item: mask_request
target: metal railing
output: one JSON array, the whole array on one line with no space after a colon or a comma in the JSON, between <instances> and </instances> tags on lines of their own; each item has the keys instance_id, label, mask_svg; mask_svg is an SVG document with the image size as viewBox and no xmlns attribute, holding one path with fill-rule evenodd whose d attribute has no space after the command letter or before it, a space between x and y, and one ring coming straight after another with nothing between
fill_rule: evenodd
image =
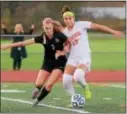
<instances>
[{"instance_id":1,"label":"metal railing","mask_svg":"<svg viewBox=\"0 0 127 114\"><path fill-rule=\"evenodd\" d=\"M40 35L40 34L26 35L21 35L7 34L1 34L1 38L5 38L14 37L25 37L30 38L35 37ZM105 38L110 37L116 37L111 34L105 34L101 33L103 34L99 33L89 33L88 35L92 37L105 37L103 38L107 37ZM122 37L125 38L125 36Z\"/></svg>"},{"instance_id":2,"label":"metal railing","mask_svg":"<svg viewBox=\"0 0 127 114\"><path fill-rule=\"evenodd\" d=\"M20 35L8 34L1 34L1 37L8 37L6 38L11 37L30 37L28 38L39 36L41 34L29 35Z\"/></svg>"}]
</instances>

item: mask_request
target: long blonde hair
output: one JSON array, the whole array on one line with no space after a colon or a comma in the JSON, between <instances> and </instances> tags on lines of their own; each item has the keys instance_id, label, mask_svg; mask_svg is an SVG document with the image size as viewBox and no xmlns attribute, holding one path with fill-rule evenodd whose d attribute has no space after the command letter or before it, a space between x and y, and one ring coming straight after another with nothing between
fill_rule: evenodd
<instances>
[{"instance_id":1,"label":"long blonde hair","mask_svg":"<svg viewBox=\"0 0 127 114\"><path fill-rule=\"evenodd\" d=\"M14 31L16 34L17 28L19 28L22 30L20 32L24 33L24 30L22 24L19 23L15 25Z\"/></svg>"},{"instance_id":2,"label":"long blonde hair","mask_svg":"<svg viewBox=\"0 0 127 114\"><path fill-rule=\"evenodd\" d=\"M62 24L58 21L54 20L53 22L54 28L54 30L58 32L62 32L64 28L63 28Z\"/></svg>"},{"instance_id":3,"label":"long blonde hair","mask_svg":"<svg viewBox=\"0 0 127 114\"><path fill-rule=\"evenodd\" d=\"M62 32L63 31L63 27L60 22L52 19L53 18L48 17L46 18L43 20L42 19L42 24L46 23L49 24L47 23L53 24L54 30L56 32Z\"/></svg>"}]
</instances>

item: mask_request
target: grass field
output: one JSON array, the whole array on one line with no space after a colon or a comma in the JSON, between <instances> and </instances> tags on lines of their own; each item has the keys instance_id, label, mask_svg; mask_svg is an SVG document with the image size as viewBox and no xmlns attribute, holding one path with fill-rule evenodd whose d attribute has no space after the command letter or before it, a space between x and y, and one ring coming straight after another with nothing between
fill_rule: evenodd
<instances>
[{"instance_id":1,"label":"grass field","mask_svg":"<svg viewBox=\"0 0 127 114\"><path fill-rule=\"evenodd\" d=\"M1 90L7 91L8 90L11 92L3 92L1 91L1 112L4 113L83 113L87 112L100 113L125 113L126 108L125 107L125 83L108 83L104 84L96 83L91 83L90 86L93 96L91 100L87 101L86 102L85 107L80 109L69 108L68 106L70 103L70 98L66 92L64 90L61 83L57 83L53 89L53 90L44 100L39 107L35 108L31 107L32 102L33 102L31 98L31 94L34 87L34 83L6 83L2 82L1 86ZM90 41L89 39L91 49L92 51L92 70L102 70L106 71L113 70L125 70L125 39L117 40L113 38L109 38L105 36L102 37L104 38L92 37L90 35ZM40 65L42 64L44 54L44 50L42 46L40 45L35 44L27 47L28 54L28 58L23 60L22 70L36 70L40 69ZM10 58L10 50L6 50L1 52L1 69L4 70L10 70L12 67L12 61ZM82 89L78 86L80 85L75 84L76 89L77 93L81 93L82 95ZM9 90L20 90L19 91L19 92L15 93ZM10 42L5 40L1 42L3 43L8 43Z\"/></svg>"},{"instance_id":2,"label":"grass field","mask_svg":"<svg viewBox=\"0 0 127 114\"><path fill-rule=\"evenodd\" d=\"M125 39L118 40L114 38L105 38L106 36L104 38L90 37L90 41L89 39L91 49L92 51L92 69L95 70L124 70L125 68ZM35 70L39 69L42 63L44 54L44 50L42 46L40 45L35 44L27 47L28 54L28 58L23 60L23 62L22 69L29 70ZM1 58L1 69L4 70L8 70L12 68L12 61L9 54L10 54L10 50L5 50L7 51L2 51ZM2 41L2 43L8 43L8 41ZM43 51L43 55L42 53Z\"/></svg>"},{"instance_id":3,"label":"grass field","mask_svg":"<svg viewBox=\"0 0 127 114\"><path fill-rule=\"evenodd\" d=\"M68 104L70 104L70 98L66 92L64 90L61 84L62 83L57 83L53 90L49 95L49 96L45 98L41 104L45 103L44 104L47 106L40 106L36 108L32 108L31 105L33 101L32 102L31 96L31 92L33 88L33 84L27 83L3 83L1 89L4 90L21 90L26 92L22 93L3 93L2 91L1 98L1 112L4 113L20 113L18 112L27 113L31 113L29 112L36 113L80 113L79 110L81 110L85 112L104 113L125 113L125 85L121 83L117 83L111 84L111 83L103 85L101 84L93 84L91 83L90 85L93 95L92 99L88 101L87 100L84 108L77 109L71 108L68 107ZM82 94L82 89L78 86L80 85L75 85L77 92ZM62 107L62 109L58 109L58 107Z\"/></svg>"}]
</instances>

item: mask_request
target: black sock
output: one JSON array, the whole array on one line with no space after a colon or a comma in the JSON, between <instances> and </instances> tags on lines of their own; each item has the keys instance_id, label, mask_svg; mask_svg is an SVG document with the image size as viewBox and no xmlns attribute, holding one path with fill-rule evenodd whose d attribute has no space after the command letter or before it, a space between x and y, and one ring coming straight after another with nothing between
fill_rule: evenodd
<instances>
[{"instance_id":1,"label":"black sock","mask_svg":"<svg viewBox=\"0 0 127 114\"><path fill-rule=\"evenodd\" d=\"M38 97L37 98L38 101L40 101L44 99L49 93L51 91L46 90L45 86L40 92Z\"/></svg>"},{"instance_id":2,"label":"black sock","mask_svg":"<svg viewBox=\"0 0 127 114\"><path fill-rule=\"evenodd\" d=\"M40 91L43 86L40 87L38 86L35 87Z\"/></svg>"}]
</instances>

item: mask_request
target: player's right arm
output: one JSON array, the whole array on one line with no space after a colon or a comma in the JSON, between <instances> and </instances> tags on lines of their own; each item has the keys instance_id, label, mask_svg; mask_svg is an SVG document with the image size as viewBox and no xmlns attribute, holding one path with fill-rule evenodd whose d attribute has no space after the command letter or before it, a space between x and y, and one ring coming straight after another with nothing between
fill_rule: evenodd
<instances>
[{"instance_id":1,"label":"player's right arm","mask_svg":"<svg viewBox=\"0 0 127 114\"><path fill-rule=\"evenodd\" d=\"M36 43L38 43L43 44L43 40L42 35L40 36L38 36L29 40L27 40L20 42L9 44L5 44L1 45L1 50L5 50L13 47L23 46L30 45Z\"/></svg>"},{"instance_id":2,"label":"player's right arm","mask_svg":"<svg viewBox=\"0 0 127 114\"><path fill-rule=\"evenodd\" d=\"M8 44L2 44L1 46L1 50L5 50L13 47L23 46L30 45L35 43L35 40L33 39L29 39L31 40L28 40L16 43Z\"/></svg>"}]
</instances>

